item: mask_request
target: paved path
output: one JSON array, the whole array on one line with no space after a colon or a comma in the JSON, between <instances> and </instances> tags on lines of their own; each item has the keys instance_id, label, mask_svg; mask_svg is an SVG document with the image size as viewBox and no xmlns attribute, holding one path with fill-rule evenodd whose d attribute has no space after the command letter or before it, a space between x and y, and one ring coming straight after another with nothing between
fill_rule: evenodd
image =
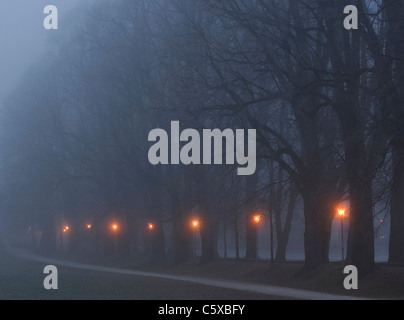
<instances>
[{"instance_id":1,"label":"paved path","mask_svg":"<svg viewBox=\"0 0 404 320\"><path fill-rule=\"evenodd\" d=\"M82 298L97 299L101 298L112 299L166 299L170 300L181 299L220 299L224 300L231 299L277 299L281 298L292 299L321 300L347 300L358 299L354 297L335 295L247 282L222 280L200 277L149 272L72 262L43 257L28 252L11 250L13 258L8 255L8 264L14 264L8 274L17 283L18 279L13 276L18 268L26 269L27 274L20 276L31 279L34 272L36 277L36 287L40 289L47 299L52 297L52 293L42 287L42 282L45 276L42 272L45 265L51 264L58 267L59 275L59 292L65 293L60 296L70 299ZM0 282L7 274L2 268L0 259ZM15 288L10 298L19 298ZM0 283L0 299L6 292L1 293L1 289L5 289ZM94 290L93 285L101 287ZM0 258L5 256L4 252ZM21 294L22 297L28 294ZM35 272L31 269L36 268ZM111 295L111 291L115 293Z\"/></svg>"}]
</instances>

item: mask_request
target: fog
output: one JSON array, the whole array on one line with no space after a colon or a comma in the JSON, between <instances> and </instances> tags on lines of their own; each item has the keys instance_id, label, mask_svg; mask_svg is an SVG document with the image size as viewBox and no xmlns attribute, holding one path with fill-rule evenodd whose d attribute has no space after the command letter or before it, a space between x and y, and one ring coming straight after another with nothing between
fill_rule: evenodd
<instances>
[{"instance_id":1,"label":"fog","mask_svg":"<svg viewBox=\"0 0 404 320\"><path fill-rule=\"evenodd\" d=\"M395 12L404 12L404 4L396 1L397 10L385 10L387 1L363 3L364 10L375 15L362 14L361 32L347 28L346 19L338 1L329 1L330 9L316 0L283 2L278 0L249 1L125 0L0 0L0 248L10 248L48 257L68 256L135 264L148 263L152 266L181 266L190 262L205 265L212 263L247 262L253 269L259 261L292 265L309 273L324 265L338 273L344 264L357 266L363 276L385 263L404 263L404 156L404 111L404 54L402 50L402 25ZM58 30L45 30L43 8L50 3L58 8Z\"/></svg>"},{"instance_id":2,"label":"fog","mask_svg":"<svg viewBox=\"0 0 404 320\"><path fill-rule=\"evenodd\" d=\"M49 1L41 0L2 0L0 4L0 42L1 46L0 55L0 99L3 99L15 86L18 80L29 67L42 55L46 53L49 48L49 33L59 31L55 30L48 31L43 28L43 19L47 15L43 14L44 7L50 3ZM64 18L80 4L90 3L93 0L54 0L50 2L57 6L59 13L59 22L60 28L64 27Z\"/></svg>"}]
</instances>

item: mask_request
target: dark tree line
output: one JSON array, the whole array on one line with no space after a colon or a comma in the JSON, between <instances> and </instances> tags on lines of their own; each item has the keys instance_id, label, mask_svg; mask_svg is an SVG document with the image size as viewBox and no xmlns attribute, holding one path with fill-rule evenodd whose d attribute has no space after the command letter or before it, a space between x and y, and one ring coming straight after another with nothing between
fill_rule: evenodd
<instances>
[{"instance_id":1,"label":"dark tree line","mask_svg":"<svg viewBox=\"0 0 404 320\"><path fill-rule=\"evenodd\" d=\"M252 215L259 212L267 215L278 247L270 256L284 261L293 218L301 209L304 219L305 268L312 269L328 261L332 225L338 204L349 203L349 231L347 260L357 266L362 274L372 271L374 265L375 205L384 202L389 209L391 225L389 258L391 262L404 262L404 216L403 211L404 171L404 87L403 60L404 2L395 0L371 1L312 0L308 1L248 0L209 1L161 0L104 0L71 19L55 38L52 50L28 72L16 90L5 102L1 115L1 192L2 210L16 225L37 224L42 232L42 246L55 251L61 223L80 226L88 221L97 227L97 242L104 252L113 251L112 242L123 254L139 249L143 243L149 243L153 260L168 257L177 263L187 260L192 252L193 233L189 223L194 217L200 221L201 263L217 258L217 245L220 225L234 233L237 257L239 257L240 233L245 233L246 258L257 259L257 227L252 222ZM182 128L257 129L257 170L253 176L238 176L235 165L175 165L153 166L148 161L148 133L155 128L163 128L169 133L171 120L179 120ZM345 30L343 8L349 4L357 5L360 13L358 30ZM83 239L79 228L72 228L69 238L69 250L78 250ZM107 226L114 219L126 227L118 236L113 236ZM146 233L146 223L153 223L153 233Z\"/></svg>"}]
</instances>

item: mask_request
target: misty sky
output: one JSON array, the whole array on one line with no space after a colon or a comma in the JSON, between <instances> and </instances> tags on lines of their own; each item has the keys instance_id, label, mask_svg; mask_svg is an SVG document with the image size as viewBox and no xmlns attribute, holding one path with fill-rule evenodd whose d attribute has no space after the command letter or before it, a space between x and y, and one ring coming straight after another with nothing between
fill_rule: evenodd
<instances>
[{"instance_id":1,"label":"misty sky","mask_svg":"<svg viewBox=\"0 0 404 320\"><path fill-rule=\"evenodd\" d=\"M92 0L0 0L0 101L13 88L16 82L23 72L27 68L36 61L40 55L46 53L49 43L46 37L52 32L59 32L55 30L48 31L44 29L43 24L44 17L43 10L46 5L53 5L57 6L59 14L59 29L63 28L63 17L76 7L81 3L87 3Z\"/></svg>"}]
</instances>

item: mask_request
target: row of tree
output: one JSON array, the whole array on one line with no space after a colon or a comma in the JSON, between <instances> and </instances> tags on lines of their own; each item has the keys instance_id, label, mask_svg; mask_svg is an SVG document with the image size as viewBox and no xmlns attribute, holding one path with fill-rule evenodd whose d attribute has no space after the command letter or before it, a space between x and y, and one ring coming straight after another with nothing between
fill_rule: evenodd
<instances>
[{"instance_id":1,"label":"row of tree","mask_svg":"<svg viewBox=\"0 0 404 320\"><path fill-rule=\"evenodd\" d=\"M391 222L389 259L393 262L404 262L404 99L404 18L404 2L395 0L372 1L310 0L236 0L220 1L198 0L102 0L88 8L85 13L72 16L69 24L54 36L52 50L28 72L16 90L6 101L1 113L1 192L2 212L13 218L15 224L37 223L41 227L44 245L54 249L57 220L65 220L78 225L88 220L104 222L118 216L127 226L127 245L138 239L131 227L153 221L156 227L152 248L154 258L162 258L167 252L177 263L189 258L192 235L188 220L196 211L201 222L202 262L216 257L218 221L231 221L236 237L242 224L246 229L246 256L253 259L256 254L257 230L248 217L257 212L269 212L277 235L277 259L284 259L294 213L301 207L304 218L305 266L310 270L328 261L331 228L337 204L348 203L350 224L347 259L357 266L363 275L373 270L376 203L388 206ZM237 176L235 167L222 165L189 165L153 166L148 161L148 134L154 127L169 130L170 120L179 120L183 128L253 128L257 130L257 172L251 176ZM356 5L360 13L360 29L347 31L343 27L343 8L350 3ZM165 248L164 225L169 225L170 248Z\"/></svg>"}]
</instances>

